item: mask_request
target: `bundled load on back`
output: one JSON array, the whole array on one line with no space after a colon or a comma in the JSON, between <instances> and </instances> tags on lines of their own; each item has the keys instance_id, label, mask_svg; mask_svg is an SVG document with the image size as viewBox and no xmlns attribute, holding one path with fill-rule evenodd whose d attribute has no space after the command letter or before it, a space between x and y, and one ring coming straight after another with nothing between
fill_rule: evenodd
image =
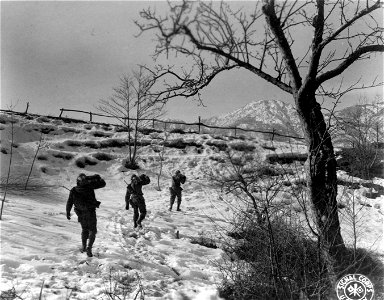
<instances>
[{"instance_id":1,"label":"bundled load on back","mask_svg":"<svg viewBox=\"0 0 384 300\"><path fill-rule=\"evenodd\" d=\"M150 183L150 179L146 174L142 174L139 176L140 182L144 185L148 184Z\"/></svg>"},{"instance_id":2,"label":"bundled load on back","mask_svg":"<svg viewBox=\"0 0 384 300\"><path fill-rule=\"evenodd\" d=\"M87 187L85 188L95 189L104 188L106 185L106 183L104 179L103 180L99 174L90 175L80 174L78 178L78 180L77 185L81 187Z\"/></svg>"}]
</instances>

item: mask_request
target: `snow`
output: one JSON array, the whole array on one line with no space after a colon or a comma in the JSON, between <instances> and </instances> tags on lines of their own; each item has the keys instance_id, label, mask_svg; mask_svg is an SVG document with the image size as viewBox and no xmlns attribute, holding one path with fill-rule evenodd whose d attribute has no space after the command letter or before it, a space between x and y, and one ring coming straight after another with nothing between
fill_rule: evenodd
<instances>
[{"instance_id":1,"label":"snow","mask_svg":"<svg viewBox=\"0 0 384 300\"><path fill-rule=\"evenodd\" d=\"M14 139L18 146L13 151L10 186L7 194L1 224L1 271L0 288L2 292L14 290L23 299L38 299L41 292L43 299L108 299L108 292L122 295L122 290L117 290L116 282L131 282L130 289L126 294L126 299L132 299L141 292L145 292L145 299L180 299L219 300L218 287L222 277L218 266L225 253L219 248L214 249L190 242L200 236L214 237L219 246L220 239L216 237L219 229L228 225L230 210L220 195L204 177L204 172L217 162L209 157L220 154L219 150L205 146L200 154L192 147L166 150L163 174L160 180L161 191L157 190L156 174L159 168L159 156L150 146L145 146L140 154L144 166L137 172L149 174L152 183L143 187L148 213L143 225L145 229L138 231L133 228L132 210L125 210L124 196L126 183L134 172L121 167L127 151L126 147L91 149L83 144L87 141L101 142L109 137L116 139L123 138L123 133L110 132L95 138L94 132L105 132L97 125L76 123L66 124L59 120L52 121L18 118L14 126ZM98 231L93 251L95 256L91 259L79 251L81 229L73 210L71 220L66 219L65 206L70 188L75 185L76 176L82 172L89 174L99 173L107 181L107 187L96 191L96 198L102 203L97 211L98 221ZM359 245L373 249L383 255L382 231L383 195L375 199L362 199L371 203L371 207L361 206L361 240ZM168 212L170 175L178 168L188 176L183 193L182 212ZM40 136L38 131L40 127L51 128L51 132L45 135L39 155L41 159L36 160L28 190L24 190L25 179L31 166ZM1 147L10 151L11 116L0 115ZM84 168L77 167L75 162L77 158L90 157L97 152L109 153L112 161L97 161L97 165L88 165ZM189 134L184 136L172 134L169 139L193 140L203 144L213 137ZM8 171L9 154L1 153L1 175L3 184ZM292 152L292 145L282 142L274 144L278 153ZM264 156L273 151L262 148L264 141L254 142ZM68 160L54 156L55 153L69 153L74 157ZM294 152L305 152L304 145L295 145ZM354 191L362 198L363 189ZM379 185L384 186L384 180L376 180ZM67 141L78 141L77 146ZM349 231L345 224L343 233ZM2 188L1 197L5 194Z\"/></svg>"}]
</instances>

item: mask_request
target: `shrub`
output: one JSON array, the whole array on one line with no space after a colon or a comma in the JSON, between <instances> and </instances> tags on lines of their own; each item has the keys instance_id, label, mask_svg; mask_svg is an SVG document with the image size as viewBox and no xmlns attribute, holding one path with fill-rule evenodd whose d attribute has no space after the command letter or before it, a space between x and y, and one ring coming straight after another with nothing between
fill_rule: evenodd
<instances>
[{"instance_id":1,"label":"shrub","mask_svg":"<svg viewBox=\"0 0 384 300\"><path fill-rule=\"evenodd\" d=\"M296 228L276 218L271 220L270 224L260 224L243 216L236 225L235 230L228 233L231 237L236 239L236 242L227 243L224 248L228 256L220 267L225 279L219 289L221 296L227 299L298 299L302 292L307 296L320 295L326 283L321 281L320 275L317 243L306 237L300 228Z\"/></svg>"},{"instance_id":2,"label":"shrub","mask_svg":"<svg viewBox=\"0 0 384 300\"><path fill-rule=\"evenodd\" d=\"M173 129L169 132L172 133L185 134L185 131L183 129L179 128L174 128L176 129Z\"/></svg>"},{"instance_id":3,"label":"shrub","mask_svg":"<svg viewBox=\"0 0 384 300\"><path fill-rule=\"evenodd\" d=\"M91 130L93 127L93 125L89 124L85 124L84 123L83 128L87 130Z\"/></svg>"},{"instance_id":4,"label":"shrub","mask_svg":"<svg viewBox=\"0 0 384 300\"><path fill-rule=\"evenodd\" d=\"M223 157L219 156L209 156L209 159L220 163L225 163L226 161Z\"/></svg>"},{"instance_id":5,"label":"shrub","mask_svg":"<svg viewBox=\"0 0 384 300\"><path fill-rule=\"evenodd\" d=\"M48 160L48 159L47 155L39 155L38 154L37 159L41 161L45 161Z\"/></svg>"},{"instance_id":6,"label":"shrub","mask_svg":"<svg viewBox=\"0 0 384 300\"><path fill-rule=\"evenodd\" d=\"M34 130L40 132L44 134L48 134L56 130L57 129L53 126L46 125L44 126L40 126L33 129Z\"/></svg>"},{"instance_id":7,"label":"shrub","mask_svg":"<svg viewBox=\"0 0 384 300\"><path fill-rule=\"evenodd\" d=\"M262 147L263 148L267 150L275 151L276 149L277 148L273 146L269 146L265 144L263 144Z\"/></svg>"},{"instance_id":8,"label":"shrub","mask_svg":"<svg viewBox=\"0 0 384 300\"><path fill-rule=\"evenodd\" d=\"M93 157L100 161L109 161L114 159L115 158L111 155L106 153L100 152L92 154L92 158Z\"/></svg>"},{"instance_id":9,"label":"shrub","mask_svg":"<svg viewBox=\"0 0 384 300\"><path fill-rule=\"evenodd\" d=\"M78 129L77 128L69 127L68 127L62 127L61 129L66 133L79 133L82 131Z\"/></svg>"},{"instance_id":10,"label":"shrub","mask_svg":"<svg viewBox=\"0 0 384 300\"><path fill-rule=\"evenodd\" d=\"M148 135L152 133L159 133L162 131L151 128L140 128L138 131L144 135Z\"/></svg>"},{"instance_id":11,"label":"shrub","mask_svg":"<svg viewBox=\"0 0 384 300\"><path fill-rule=\"evenodd\" d=\"M338 168L345 171L352 176L353 176L365 179L371 179L375 177L379 177L384 178L384 164L381 162L384 158L384 151L371 148L365 150L367 151L358 151L352 148L345 148L336 154L340 155L337 160L337 164Z\"/></svg>"},{"instance_id":12,"label":"shrub","mask_svg":"<svg viewBox=\"0 0 384 300\"><path fill-rule=\"evenodd\" d=\"M1 153L6 154L8 154L8 149L7 149L3 147L1 147L1 151L0 149Z\"/></svg>"},{"instance_id":13,"label":"shrub","mask_svg":"<svg viewBox=\"0 0 384 300\"><path fill-rule=\"evenodd\" d=\"M200 231L198 237L193 237L190 242L193 244L198 244L205 247L214 249L218 248L214 239L210 238L206 236L206 233Z\"/></svg>"},{"instance_id":14,"label":"shrub","mask_svg":"<svg viewBox=\"0 0 384 300\"><path fill-rule=\"evenodd\" d=\"M166 141L165 144L165 146L170 148L185 149L187 145L183 140L184 139L176 139L174 140Z\"/></svg>"},{"instance_id":15,"label":"shrub","mask_svg":"<svg viewBox=\"0 0 384 300\"><path fill-rule=\"evenodd\" d=\"M100 148L111 148L115 147L117 148L121 148L128 145L128 141L127 140L117 139L108 139L99 142L100 146Z\"/></svg>"},{"instance_id":16,"label":"shrub","mask_svg":"<svg viewBox=\"0 0 384 300\"><path fill-rule=\"evenodd\" d=\"M346 180L338 178L337 179L337 184L340 185L345 186L351 189L359 189L360 187L360 183L356 182L353 182Z\"/></svg>"},{"instance_id":17,"label":"shrub","mask_svg":"<svg viewBox=\"0 0 384 300\"><path fill-rule=\"evenodd\" d=\"M228 147L228 145L223 141L213 140L211 140L206 142L206 145L214 147L220 150L221 151L226 151Z\"/></svg>"},{"instance_id":18,"label":"shrub","mask_svg":"<svg viewBox=\"0 0 384 300\"><path fill-rule=\"evenodd\" d=\"M295 153L283 153L281 154L268 154L266 158L269 163L274 164L278 163L279 164L291 164L296 161L304 163L307 159L307 154Z\"/></svg>"},{"instance_id":19,"label":"shrub","mask_svg":"<svg viewBox=\"0 0 384 300\"><path fill-rule=\"evenodd\" d=\"M37 118L36 121L40 123L46 123L50 122L50 119L49 118L44 116L41 116Z\"/></svg>"},{"instance_id":20,"label":"shrub","mask_svg":"<svg viewBox=\"0 0 384 300\"><path fill-rule=\"evenodd\" d=\"M129 131L128 128L129 127L123 126L115 126L114 130L116 131L114 132L127 132ZM132 128L129 130L132 131Z\"/></svg>"},{"instance_id":21,"label":"shrub","mask_svg":"<svg viewBox=\"0 0 384 300\"><path fill-rule=\"evenodd\" d=\"M69 153L61 152L57 152L59 153L53 153L52 156L54 156L54 157L66 160L70 160L74 157L73 154Z\"/></svg>"},{"instance_id":22,"label":"shrub","mask_svg":"<svg viewBox=\"0 0 384 300\"><path fill-rule=\"evenodd\" d=\"M85 156L83 157L77 158L75 162L76 166L80 168L84 168L88 165L92 166L97 164L97 161L92 158Z\"/></svg>"},{"instance_id":23,"label":"shrub","mask_svg":"<svg viewBox=\"0 0 384 300\"><path fill-rule=\"evenodd\" d=\"M75 140L68 140L64 142L66 143L65 144L70 147L79 147L83 145L83 143L79 141Z\"/></svg>"},{"instance_id":24,"label":"shrub","mask_svg":"<svg viewBox=\"0 0 384 300\"><path fill-rule=\"evenodd\" d=\"M244 143L233 143L229 146L234 150L244 152L251 152L255 150L255 146L250 144Z\"/></svg>"},{"instance_id":25,"label":"shrub","mask_svg":"<svg viewBox=\"0 0 384 300\"><path fill-rule=\"evenodd\" d=\"M111 125L102 125L101 129L105 131L111 131L112 129L113 128L109 126Z\"/></svg>"},{"instance_id":26,"label":"shrub","mask_svg":"<svg viewBox=\"0 0 384 300\"><path fill-rule=\"evenodd\" d=\"M92 135L95 137L106 137L111 136L109 135L111 134L100 131L96 131L92 132Z\"/></svg>"},{"instance_id":27,"label":"shrub","mask_svg":"<svg viewBox=\"0 0 384 300\"><path fill-rule=\"evenodd\" d=\"M137 162L135 161L123 160L123 166L128 169L135 170L140 169L140 168Z\"/></svg>"},{"instance_id":28,"label":"shrub","mask_svg":"<svg viewBox=\"0 0 384 300\"><path fill-rule=\"evenodd\" d=\"M84 146L94 149L96 149L100 148L99 142L98 144L96 141L92 141L92 140L90 141L86 141L84 142Z\"/></svg>"}]
</instances>

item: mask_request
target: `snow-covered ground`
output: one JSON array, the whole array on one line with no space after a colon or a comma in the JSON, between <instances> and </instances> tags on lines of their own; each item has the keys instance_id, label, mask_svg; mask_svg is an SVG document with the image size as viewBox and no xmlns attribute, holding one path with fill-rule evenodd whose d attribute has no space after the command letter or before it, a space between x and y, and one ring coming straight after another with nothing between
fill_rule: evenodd
<instances>
[{"instance_id":1,"label":"snow-covered ground","mask_svg":"<svg viewBox=\"0 0 384 300\"><path fill-rule=\"evenodd\" d=\"M125 299L133 299L144 292L144 299L184 299L219 300L217 286L222 278L218 266L225 253L219 248L210 248L191 242L202 237L218 237L219 228L227 226L231 211L204 175L204 170L213 166L222 153L211 143L246 143L254 145L264 155L272 152L264 140L221 140L210 135L184 134L171 134L167 141L178 140L203 146L188 146L184 149L166 148L163 173L160 179L161 192L157 190L157 173L160 165L158 153L149 144L140 151L141 169L135 172L122 168L122 162L127 152L127 147L100 147L112 139L123 139L124 133L115 132L113 128L91 124L71 123L43 118L30 118L16 117L17 121L14 125L14 144L11 167L10 187L7 192L1 224L1 290L4 295L13 293L23 299L107 299L123 298L122 284L131 285ZM96 198L102 202L98 211L98 231L94 249L95 257L89 258L80 252L80 226L74 213L70 221L66 220L65 206L70 188L75 184L76 176L82 172L89 174L99 173L107 181L107 187L96 191ZM384 254L382 238L383 227L384 195L374 199L364 198L363 193L369 188L362 188L353 191L340 186L340 194L358 198L359 220L359 245ZM151 177L151 183L143 188L148 211L142 231L133 230L132 210L126 211L124 200L126 182L133 173L146 173ZM170 175L179 168L186 175L181 212L168 212ZM1 179L3 184L7 178L10 153L11 125L10 115L0 115L1 149ZM24 190L25 181L37 149L41 127L51 132L45 134L34 167L28 189ZM277 153L293 152L304 152L304 146L275 143ZM341 208L342 230L347 243L350 229L346 212ZM160 135L154 133L142 138L143 142L153 143L159 141ZM75 163L86 161L85 157L96 164L79 168ZM100 153L109 155L110 161L96 159ZM347 196L339 200L348 205ZM383 180L376 180L377 184L384 186ZM5 192L1 189L1 200Z\"/></svg>"}]
</instances>

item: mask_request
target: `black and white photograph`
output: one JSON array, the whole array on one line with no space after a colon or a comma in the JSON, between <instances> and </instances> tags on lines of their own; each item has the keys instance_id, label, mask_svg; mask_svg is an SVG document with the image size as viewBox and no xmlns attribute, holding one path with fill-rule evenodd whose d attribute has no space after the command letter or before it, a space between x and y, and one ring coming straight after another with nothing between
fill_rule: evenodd
<instances>
[{"instance_id":1,"label":"black and white photograph","mask_svg":"<svg viewBox=\"0 0 384 300\"><path fill-rule=\"evenodd\" d=\"M1 1L0 162L0 300L375 300L384 300L384 59L384 2L377 0L342 0L164 1Z\"/></svg>"}]
</instances>

